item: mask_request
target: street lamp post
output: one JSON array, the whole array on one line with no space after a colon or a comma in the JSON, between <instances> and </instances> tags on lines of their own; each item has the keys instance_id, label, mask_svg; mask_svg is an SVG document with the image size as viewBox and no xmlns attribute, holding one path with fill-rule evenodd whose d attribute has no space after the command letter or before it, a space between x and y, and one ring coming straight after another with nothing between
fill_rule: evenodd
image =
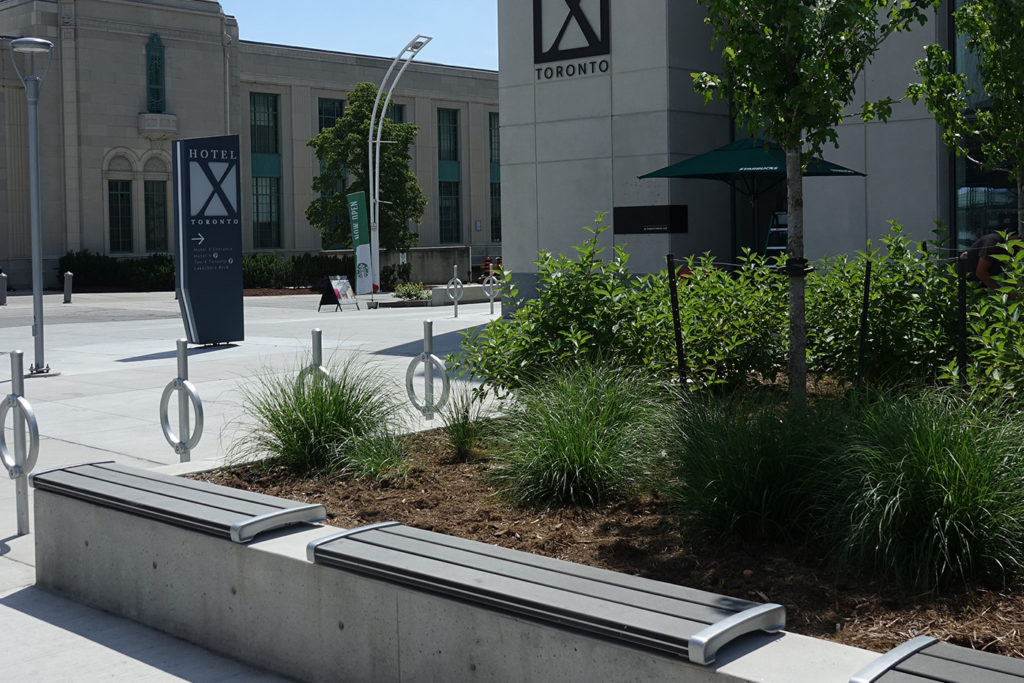
<instances>
[{"instance_id":1,"label":"street lamp post","mask_svg":"<svg viewBox=\"0 0 1024 683\"><path fill-rule=\"evenodd\" d=\"M39 183L38 106L40 86L49 68L52 55L53 44L45 39L27 37L11 40L10 47L14 67L25 88L28 107L29 163L32 274L33 294L33 325L32 329L35 345L35 361L30 367L30 374L48 373L51 369L45 363L42 294L42 240L40 220L41 206ZM40 76L36 68L36 59L45 56L45 63ZM18 63L17 54L25 55L26 70L24 74Z\"/></svg>"},{"instance_id":2,"label":"street lamp post","mask_svg":"<svg viewBox=\"0 0 1024 683\"><path fill-rule=\"evenodd\" d=\"M389 67L378 89L370 121L368 147L368 173L370 212L370 240L372 288L375 293L380 287L379 250L380 167L380 148L385 116L393 90L405 69L425 45L433 39L429 36L417 35L398 54ZM395 67L400 61L404 62L393 80L388 81ZM378 108L384 88L387 87L383 106ZM381 118L377 118L379 108Z\"/></svg>"}]
</instances>

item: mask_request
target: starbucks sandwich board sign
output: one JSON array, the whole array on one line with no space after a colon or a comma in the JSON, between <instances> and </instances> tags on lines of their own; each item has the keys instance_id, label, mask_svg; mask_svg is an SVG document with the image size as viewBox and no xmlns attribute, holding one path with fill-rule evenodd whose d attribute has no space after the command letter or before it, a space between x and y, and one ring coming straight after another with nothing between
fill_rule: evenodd
<instances>
[{"instance_id":1,"label":"starbucks sandwich board sign","mask_svg":"<svg viewBox=\"0 0 1024 683\"><path fill-rule=\"evenodd\" d=\"M173 171L174 177L176 288L188 341L194 344L214 344L244 340L240 187L239 139L236 135L174 141L173 146Z\"/></svg>"}]
</instances>

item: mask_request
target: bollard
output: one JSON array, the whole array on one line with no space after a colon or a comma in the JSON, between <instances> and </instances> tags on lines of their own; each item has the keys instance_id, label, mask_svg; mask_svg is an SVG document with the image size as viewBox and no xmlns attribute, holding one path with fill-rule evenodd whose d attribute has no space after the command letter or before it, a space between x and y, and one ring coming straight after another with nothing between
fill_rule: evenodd
<instances>
[{"instance_id":1,"label":"bollard","mask_svg":"<svg viewBox=\"0 0 1024 683\"><path fill-rule=\"evenodd\" d=\"M16 350L11 352L12 382L12 394L6 397L0 406L0 460L16 484L17 527L19 536L30 533L28 495L28 476L35 465L38 455L39 440L38 425L31 406L24 396L24 383L23 352ZM5 429L7 412L14 408L13 430L14 434L14 455L7 449ZM26 423L28 427L30 441L26 450L25 431Z\"/></svg>"},{"instance_id":2,"label":"bollard","mask_svg":"<svg viewBox=\"0 0 1024 683\"><path fill-rule=\"evenodd\" d=\"M426 320L424 324L424 351L410 362L407 372L406 383L407 393L414 407L421 412L426 420L432 420L436 412L440 411L447 401L450 390L450 383L444 363L433 353L432 321ZM418 400L413 384L416 369L420 363L424 363L424 376L425 380L424 399L422 403ZM435 368L441 372L442 382L442 396L435 403L433 391L434 372Z\"/></svg>"},{"instance_id":3,"label":"bollard","mask_svg":"<svg viewBox=\"0 0 1024 683\"><path fill-rule=\"evenodd\" d=\"M312 345L312 364L308 367L301 370L297 379L298 383L302 385L308 376L314 374L318 373L329 380L333 380L329 372L323 365L322 336L322 330L318 328L311 329Z\"/></svg>"},{"instance_id":4,"label":"bollard","mask_svg":"<svg viewBox=\"0 0 1024 683\"><path fill-rule=\"evenodd\" d=\"M5 273L0 272L0 306L7 306L7 283L8 279Z\"/></svg>"},{"instance_id":5,"label":"bollard","mask_svg":"<svg viewBox=\"0 0 1024 683\"><path fill-rule=\"evenodd\" d=\"M72 302L72 287L73 273L69 271L64 273L64 293L63 304L69 304Z\"/></svg>"},{"instance_id":6,"label":"bollard","mask_svg":"<svg viewBox=\"0 0 1024 683\"><path fill-rule=\"evenodd\" d=\"M454 302L454 317L458 318L458 306L459 302L463 297L464 287L461 281L458 277L458 267L456 263L453 267L453 278L447 284L446 290L448 298Z\"/></svg>"},{"instance_id":7,"label":"bollard","mask_svg":"<svg viewBox=\"0 0 1024 683\"><path fill-rule=\"evenodd\" d=\"M160 401L160 415L161 425L165 438L179 456L182 463L190 461L190 452L198 443L202 435L204 420L202 404L195 387L188 379L188 370L187 351L188 343L186 339L177 339L177 364L178 376L166 386ZM168 412L170 396L174 391L178 391L179 425L180 439L170 428ZM196 416L195 431L190 434L190 417L189 402L194 405Z\"/></svg>"}]
</instances>

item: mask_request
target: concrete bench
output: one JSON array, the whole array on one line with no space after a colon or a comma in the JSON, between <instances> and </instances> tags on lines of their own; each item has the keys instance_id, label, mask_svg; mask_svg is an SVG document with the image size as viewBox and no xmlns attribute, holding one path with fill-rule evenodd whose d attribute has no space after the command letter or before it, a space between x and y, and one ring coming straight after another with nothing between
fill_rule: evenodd
<instances>
[{"instance_id":1,"label":"concrete bench","mask_svg":"<svg viewBox=\"0 0 1024 683\"><path fill-rule=\"evenodd\" d=\"M929 636L919 636L893 649L852 677L849 683L1024 683L1024 660L1020 660L943 643Z\"/></svg>"},{"instance_id":2,"label":"concrete bench","mask_svg":"<svg viewBox=\"0 0 1024 683\"><path fill-rule=\"evenodd\" d=\"M306 554L310 562L425 591L508 614L680 657L704 666L713 662L719 649L738 636L756 631L777 632L785 627L785 608L778 604L760 604L435 533L388 522L341 532L309 543Z\"/></svg>"},{"instance_id":3,"label":"concrete bench","mask_svg":"<svg viewBox=\"0 0 1024 683\"><path fill-rule=\"evenodd\" d=\"M305 504L274 497L136 469L110 462L85 464L42 471L30 475L30 483L35 488L82 500L193 530L229 539L237 543L248 543L258 534L296 524L320 522L326 519L326 510L321 504Z\"/></svg>"}]
</instances>

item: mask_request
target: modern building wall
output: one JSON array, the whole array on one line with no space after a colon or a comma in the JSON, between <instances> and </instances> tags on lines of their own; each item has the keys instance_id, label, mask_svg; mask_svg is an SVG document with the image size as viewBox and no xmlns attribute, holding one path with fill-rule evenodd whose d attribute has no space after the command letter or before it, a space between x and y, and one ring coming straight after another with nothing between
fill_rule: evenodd
<instances>
[{"instance_id":1,"label":"modern building wall","mask_svg":"<svg viewBox=\"0 0 1024 683\"><path fill-rule=\"evenodd\" d=\"M319 132L318 98L345 99L348 91L361 81L380 82L393 59L241 41L237 23L215 0L3 0L0 4L0 36L38 36L54 42L53 61L42 87L39 103L44 267L49 285L58 258L68 251L83 249L116 256L140 256L173 248L170 151L173 139L239 134L242 149L243 247L254 251L250 94L266 93L278 96L280 241L262 249L286 254L321 250L320 233L305 220L305 209L314 198L310 185L319 165L307 142ZM395 91L394 102L405 106L405 120L421 127L413 153L415 173L429 201L422 222L413 228L420 233L419 247L454 243L471 247L478 262L489 251L499 254L490 231L489 115L498 110L496 72L415 61L408 67ZM26 287L30 279L26 106L23 88L6 53L0 61L0 143L0 266L9 274L12 287ZM438 227L437 108L459 110L461 219L457 240L441 240ZM150 114L147 103L147 44L155 33L164 47L165 110ZM146 191L161 187L166 191L166 236L146 244ZM131 193L130 233L111 239L111 182Z\"/></svg>"},{"instance_id":2,"label":"modern building wall","mask_svg":"<svg viewBox=\"0 0 1024 683\"><path fill-rule=\"evenodd\" d=\"M564 0L498 0L500 62L499 95L502 117L503 213L508 227L504 242L505 263L528 287L537 251L567 252L584 237L577 227L591 223L596 211L607 211L610 222L621 207L681 205L687 208L686 230L636 235L615 224L603 237L604 245L626 245L635 271L648 272L663 269L665 254L688 255L709 251L720 261L728 261L744 246L761 251L769 212L785 210L785 184L762 196L759 234L752 235L749 203L718 180L642 179L638 176L721 146L746 133L733 130L726 103L707 104L693 92L691 72L721 70L702 6L693 0L587 0L579 4L579 17ZM804 182L806 252L812 258L858 250L887 232L889 219L899 221L917 239L931 238L936 220L949 221L949 158L935 124L923 104L897 103L889 122L862 123L855 115L865 99L901 98L926 43L947 41L947 8L942 7L924 27L890 37L863 74L849 120L840 127L839 148L825 147L824 158L865 173L866 177L807 178ZM561 46L570 50L608 36L607 54L545 62L535 54L535 35L546 50L566 26ZM605 61L608 69L579 73L578 64Z\"/></svg>"}]
</instances>

